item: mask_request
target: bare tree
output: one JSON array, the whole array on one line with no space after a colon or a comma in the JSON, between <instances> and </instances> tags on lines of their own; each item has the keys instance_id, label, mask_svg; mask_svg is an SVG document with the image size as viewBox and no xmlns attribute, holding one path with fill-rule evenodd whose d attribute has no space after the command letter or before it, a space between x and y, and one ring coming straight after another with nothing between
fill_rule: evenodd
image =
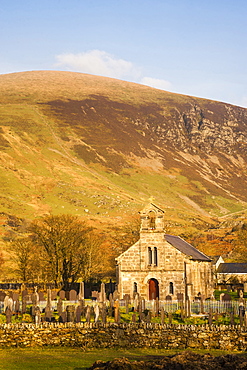
<instances>
[{"instance_id":1,"label":"bare tree","mask_svg":"<svg viewBox=\"0 0 247 370\"><path fill-rule=\"evenodd\" d=\"M61 281L66 290L80 277L86 280L96 273L97 258L100 256L99 249L100 251L101 240L96 237L92 228L75 216L69 215L60 215L58 216L47 216L32 223L30 229L33 235L33 242L44 249L52 278L56 285Z\"/></svg>"}]
</instances>

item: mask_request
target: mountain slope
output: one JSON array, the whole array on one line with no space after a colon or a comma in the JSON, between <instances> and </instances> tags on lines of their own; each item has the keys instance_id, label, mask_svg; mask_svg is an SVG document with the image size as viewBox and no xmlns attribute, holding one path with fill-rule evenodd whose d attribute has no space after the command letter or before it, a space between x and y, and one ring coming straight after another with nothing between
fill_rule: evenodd
<instances>
[{"instance_id":1,"label":"mountain slope","mask_svg":"<svg viewBox=\"0 0 247 370\"><path fill-rule=\"evenodd\" d=\"M2 212L26 218L33 218L48 212L78 214L104 222L119 222L127 216L136 212L153 196L156 202L166 210L168 224L181 228L199 228L217 217L246 210L247 173L246 169L247 121L247 110L224 103L170 93L140 85L112 79L70 72L37 71L0 75L0 117L1 121L0 136L0 169L1 173L0 196Z\"/></svg>"}]
</instances>

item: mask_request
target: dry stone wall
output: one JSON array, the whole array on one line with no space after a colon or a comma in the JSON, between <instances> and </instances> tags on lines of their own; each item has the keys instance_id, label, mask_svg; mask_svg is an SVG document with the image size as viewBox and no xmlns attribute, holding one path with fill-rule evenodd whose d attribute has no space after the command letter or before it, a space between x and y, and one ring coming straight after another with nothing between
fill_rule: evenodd
<instances>
[{"instance_id":1,"label":"dry stone wall","mask_svg":"<svg viewBox=\"0 0 247 370\"><path fill-rule=\"evenodd\" d=\"M45 323L40 325L30 324L4 324L0 325L0 347L62 346L88 348L109 348L118 347L122 348L147 347L151 348L174 349L196 348L205 349L217 349L233 351L247 351L247 330L238 326L227 326L223 325L219 326L209 325L198 326L188 325L166 325L142 323L138 324L124 324L80 323L76 324L70 323L63 324L59 323Z\"/></svg>"}]
</instances>

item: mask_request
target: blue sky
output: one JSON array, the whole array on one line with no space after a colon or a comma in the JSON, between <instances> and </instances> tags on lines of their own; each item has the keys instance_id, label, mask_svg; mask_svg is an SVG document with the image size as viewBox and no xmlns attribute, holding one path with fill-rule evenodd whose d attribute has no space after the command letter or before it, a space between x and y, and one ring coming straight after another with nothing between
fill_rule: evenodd
<instances>
[{"instance_id":1,"label":"blue sky","mask_svg":"<svg viewBox=\"0 0 247 370\"><path fill-rule=\"evenodd\" d=\"M61 0L2 0L0 6L0 74L33 70L60 70L81 72L111 77L143 84L174 92L217 100L247 107L247 0L241 0Z\"/></svg>"}]
</instances>

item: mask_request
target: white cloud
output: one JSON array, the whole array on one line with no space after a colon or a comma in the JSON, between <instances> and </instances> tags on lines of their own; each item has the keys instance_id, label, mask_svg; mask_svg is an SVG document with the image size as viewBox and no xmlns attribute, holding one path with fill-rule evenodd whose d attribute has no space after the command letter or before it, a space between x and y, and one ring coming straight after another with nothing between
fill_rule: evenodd
<instances>
[{"instance_id":1,"label":"white cloud","mask_svg":"<svg viewBox=\"0 0 247 370\"><path fill-rule=\"evenodd\" d=\"M93 50L77 54L69 53L61 54L56 56L57 61L56 66L64 67L67 69L79 72L87 73L116 78L121 79L138 79L140 75L140 71L132 63L122 59L117 59L112 55L104 51L98 50Z\"/></svg>"},{"instance_id":2,"label":"white cloud","mask_svg":"<svg viewBox=\"0 0 247 370\"><path fill-rule=\"evenodd\" d=\"M147 85L151 87L157 88L158 89L167 90L171 89L171 85L172 86L170 82L166 80L153 78L151 77L143 77L140 82L142 84Z\"/></svg>"}]
</instances>

